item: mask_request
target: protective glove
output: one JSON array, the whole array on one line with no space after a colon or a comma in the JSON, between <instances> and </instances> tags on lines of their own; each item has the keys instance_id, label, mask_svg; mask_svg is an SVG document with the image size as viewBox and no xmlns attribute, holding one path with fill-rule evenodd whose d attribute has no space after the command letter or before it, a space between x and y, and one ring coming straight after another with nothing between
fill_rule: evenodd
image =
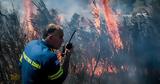
<instances>
[{"instance_id":1,"label":"protective glove","mask_svg":"<svg viewBox=\"0 0 160 84\"><path fill-rule=\"evenodd\" d=\"M73 47L72 43L68 43L66 46L67 49L70 50L73 48Z\"/></svg>"}]
</instances>

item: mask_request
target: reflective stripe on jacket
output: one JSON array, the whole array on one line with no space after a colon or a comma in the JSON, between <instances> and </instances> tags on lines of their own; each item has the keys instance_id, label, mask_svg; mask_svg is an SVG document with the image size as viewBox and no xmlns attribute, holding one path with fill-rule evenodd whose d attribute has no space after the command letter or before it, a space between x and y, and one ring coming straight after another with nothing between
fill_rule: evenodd
<instances>
[{"instance_id":1,"label":"reflective stripe on jacket","mask_svg":"<svg viewBox=\"0 0 160 84\"><path fill-rule=\"evenodd\" d=\"M59 84L63 82L66 77L66 73L60 65L60 64L57 58L56 52L53 52L48 44L41 40L34 40L30 42L26 45L26 46L22 55L20 59L21 65L22 82L22 84L35 84L45 82L47 84L51 83L55 83L55 82Z\"/></svg>"}]
</instances>

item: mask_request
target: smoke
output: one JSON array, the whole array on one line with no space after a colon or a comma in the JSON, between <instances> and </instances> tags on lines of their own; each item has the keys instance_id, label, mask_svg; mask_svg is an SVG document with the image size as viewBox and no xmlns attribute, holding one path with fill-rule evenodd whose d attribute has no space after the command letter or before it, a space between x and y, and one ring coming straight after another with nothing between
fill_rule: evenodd
<instances>
[{"instance_id":1,"label":"smoke","mask_svg":"<svg viewBox=\"0 0 160 84\"><path fill-rule=\"evenodd\" d=\"M8 12L13 12L11 11L15 10L19 13L16 13L21 16L23 15L23 2L22 4L23 0L0 0L0 4L2 8L1 10L3 13Z\"/></svg>"},{"instance_id":2,"label":"smoke","mask_svg":"<svg viewBox=\"0 0 160 84\"><path fill-rule=\"evenodd\" d=\"M46 5L48 9L49 9L53 8L58 10L58 12L60 12L63 16L64 14L64 17L68 20L70 20L73 14L76 13L80 14L81 15L85 15L85 16L90 14L90 11L87 10L89 10L88 3L89 5L89 0L45 0Z\"/></svg>"},{"instance_id":3,"label":"smoke","mask_svg":"<svg viewBox=\"0 0 160 84\"><path fill-rule=\"evenodd\" d=\"M150 79L149 81L151 82L156 79L159 80L158 78L160 74L159 74L158 70L160 70L160 65L157 65L160 63L159 54L160 47L159 42L160 35L160 30L158 31L159 26L156 26L156 25L160 25L159 22L159 13L158 11L160 6L155 7L152 20L156 20L154 22L158 22L156 23L158 24L154 25L152 21L138 12L143 10L139 9L139 8L143 6L146 11L149 8L148 5L151 5L152 1L157 1L155 0L110 0L113 11L117 11L117 8L123 14L133 14L133 12L136 12L135 17L130 18L135 22L133 28L132 25L126 26L127 22L122 25L121 31L120 31L124 41L125 38L131 46L130 49L132 49L127 51L126 53L125 51L120 55L115 57L115 60L124 62L129 65L130 64L128 71L127 77L123 76L124 75L120 75L122 79L126 81L126 78L128 78L129 81L134 80L138 83L125 83L128 84L140 84L138 81L142 82L141 84L146 84L145 80ZM47 8L50 9L54 8L55 9L69 21L75 12L76 13L77 13L88 18L88 17L92 16L90 15L89 0L43 0L45 3ZM13 1L14 8L19 11L20 15L23 15L23 0L0 0L0 4L5 8L8 10L12 10L13 9L12 2ZM106 52L106 49L108 49L108 47L103 45L105 48L103 52ZM103 55L110 55L107 53ZM130 27L131 31L128 31ZM117 84L123 84L121 83L116 83ZM97 2L101 0L96 0ZM88 41L83 41L84 43ZM89 39L89 35L84 35L88 36ZM89 49L86 51L89 52ZM103 41L104 43L107 41ZM115 84L115 83L111 83L111 84ZM133 39L130 41L128 40ZM111 81L110 81L108 82L113 82ZM147 84L152 84L150 83L149 83Z\"/></svg>"},{"instance_id":4,"label":"smoke","mask_svg":"<svg viewBox=\"0 0 160 84\"><path fill-rule=\"evenodd\" d=\"M22 4L22 0L0 0L0 2L2 6L3 7L7 9L8 10L12 10L14 6L15 10L16 9L21 9ZM22 10L20 10L20 11L21 11Z\"/></svg>"},{"instance_id":5,"label":"smoke","mask_svg":"<svg viewBox=\"0 0 160 84\"><path fill-rule=\"evenodd\" d=\"M90 13L88 4L89 4L89 0L42 0L44 1L46 6L49 10L53 8L54 9L55 9L69 21L74 13L77 13L83 16L89 16ZM24 14L23 7L23 0L0 0L0 1L2 5L2 7L6 8L7 10L11 10L13 9L12 4L13 1L14 8L17 9L21 16Z\"/></svg>"}]
</instances>

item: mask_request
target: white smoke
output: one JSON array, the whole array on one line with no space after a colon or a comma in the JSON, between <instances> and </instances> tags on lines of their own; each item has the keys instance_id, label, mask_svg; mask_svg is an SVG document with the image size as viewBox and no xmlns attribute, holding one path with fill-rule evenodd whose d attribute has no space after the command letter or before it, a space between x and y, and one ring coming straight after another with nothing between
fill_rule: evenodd
<instances>
[{"instance_id":1,"label":"white smoke","mask_svg":"<svg viewBox=\"0 0 160 84\"><path fill-rule=\"evenodd\" d=\"M83 16L88 16L90 13L88 3L87 1L89 0L45 0L46 7L49 9L54 8L55 10L56 8L58 12L62 13L67 20L70 20L73 14L76 13L77 13Z\"/></svg>"},{"instance_id":2,"label":"white smoke","mask_svg":"<svg viewBox=\"0 0 160 84\"><path fill-rule=\"evenodd\" d=\"M46 6L49 10L52 9L52 8L57 10L61 15L64 15L64 18L69 21L74 13L77 13L83 16L84 16L88 17L90 13L88 4L88 0L43 0ZM2 7L3 7L8 10L13 10L13 8L14 5L14 9L18 10L18 11L21 17L22 15L23 17L23 11L24 13L23 6L23 0L0 0L0 1L2 5ZM12 5L12 1L13 3L13 7Z\"/></svg>"}]
</instances>

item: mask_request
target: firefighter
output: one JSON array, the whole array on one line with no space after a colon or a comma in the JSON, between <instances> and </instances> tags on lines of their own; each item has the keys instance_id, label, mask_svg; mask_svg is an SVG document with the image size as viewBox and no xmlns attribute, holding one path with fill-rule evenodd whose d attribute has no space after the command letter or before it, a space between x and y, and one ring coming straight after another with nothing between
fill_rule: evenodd
<instances>
[{"instance_id":1,"label":"firefighter","mask_svg":"<svg viewBox=\"0 0 160 84\"><path fill-rule=\"evenodd\" d=\"M28 43L26 46L20 59L21 66L21 70L22 84L59 84L63 83L63 82L67 76L68 72L69 62L72 49L72 44L70 43L66 45L65 49L66 53L63 64L60 64L59 59L58 61L56 50L59 49L63 41L63 31L60 26L54 25L56 24L49 24L48 26L43 33L43 39L41 40L34 40Z\"/></svg>"}]
</instances>

